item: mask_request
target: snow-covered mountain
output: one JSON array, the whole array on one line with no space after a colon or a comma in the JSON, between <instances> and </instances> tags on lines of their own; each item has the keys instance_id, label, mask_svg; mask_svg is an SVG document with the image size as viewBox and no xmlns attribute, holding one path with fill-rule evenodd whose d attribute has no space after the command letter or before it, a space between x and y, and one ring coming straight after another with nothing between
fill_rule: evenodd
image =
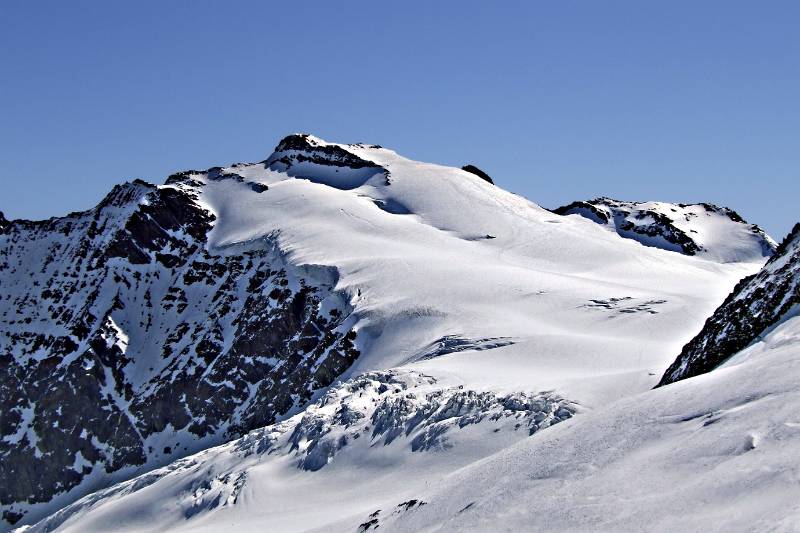
<instances>
[{"instance_id":1,"label":"snow-covered mountain","mask_svg":"<svg viewBox=\"0 0 800 533\"><path fill-rule=\"evenodd\" d=\"M66 491L84 491L113 479L123 478L276 421L276 417L307 403L315 390L326 387L358 357L349 302L333 291L337 274L323 267L297 268L287 263L267 234L258 246L223 246L211 253L204 247L216 216L200 206L186 176L176 176L162 189L139 181L117 187L93 210L43 222L13 221L2 236L2 286L0 394L3 410L0 473L0 497L8 519L19 515L17 503L45 504Z\"/></svg>"},{"instance_id":2,"label":"snow-covered mountain","mask_svg":"<svg viewBox=\"0 0 800 533\"><path fill-rule=\"evenodd\" d=\"M621 201L608 198L598 198L590 201L577 201L553 210L559 214L566 215L577 214L602 225L624 237L638 241L644 245L657 247L689 255L700 255L717 261L726 262L749 260L771 256L777 244L757 226L749 224L733 210L706 203L692 204L675 204L660 202L637 202Z\"/></svg>"},{"instance_id":3,"label":"snow-covered mountain","mask_svg":"<svg viewBox=\"0 0 800 533\"><path fill-rule=\"evenodd\" d=\"M696 255L677 254L670 247L643 246L583 217L560 216L503 190L472 171L410 161L380 146L332 144L305 134L284 138L266 161L174 174L160 187L139 181L117 187L93 210L43 222L4 221L0 229L0 408L0 498L6 523L31 524L50 515L34 530L71 529L76 531L189 529L352 530L406 524L405 516L433 508L435 486L504 453L589 425L636 397L668 393L648 390L739 280L758 271L772 248L768 236L717 209L708 221L698 216L674 225L698 235ZM695 206L658 206L694 213Z\"/></svg>"}]
</instances>

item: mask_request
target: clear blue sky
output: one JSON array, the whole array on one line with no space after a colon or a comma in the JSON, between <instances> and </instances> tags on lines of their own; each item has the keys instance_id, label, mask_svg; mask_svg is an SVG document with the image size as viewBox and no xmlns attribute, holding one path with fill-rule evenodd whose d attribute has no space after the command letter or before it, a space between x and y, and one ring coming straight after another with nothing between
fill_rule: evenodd
<instances>
[{"instance_id":1,"label":"clear blue sky","mask_svg":"<svg viewBox=\"0 0 800 533\"><path fill-rule=\"evenodd\" d=\"M708 201L733 207L780 239L800 217L800 1L687 1L369 2L247 2L243 1L55 2L5 0L0 3L0 208L8 217L42 218L92 206L116 183L136 176L159 183L172 171L264 159L284 134L306 130L330 141L378 143L415 159L454 165L476 163L504 187L548 207L599 195L641 200Z\"/></svg>"}]
</instances>

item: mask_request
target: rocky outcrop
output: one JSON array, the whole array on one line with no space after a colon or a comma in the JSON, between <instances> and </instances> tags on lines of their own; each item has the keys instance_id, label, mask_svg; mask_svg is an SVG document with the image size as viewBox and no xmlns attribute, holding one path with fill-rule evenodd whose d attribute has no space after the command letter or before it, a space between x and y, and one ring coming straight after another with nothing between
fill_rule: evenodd
<instances>
[{"instance_id":1,"label":"rocky outcrop","mask_svg":"<svg viewBox=\"0 0 800 533\"><path fill-rule=\"evenodd\" d=\"M706 322L701 332L687 344L659 382L660 386L708 372L719 366L732 356L760 338L784 319L800 309L800 225L799 223L779 246L773 256L758 274L742 279L723 303Z\"/></svg>"},{"instance_id":2,"label":"rocky outcrop","mask_svg":"<svg viewBox=\"0 0 800 533\"><path fill-rule=\"evenodd\" d=\"M674 204L659 202L628 202L605 198L598 198L588 201L576 201L552 211L560 215L579 215L611 229L622 237L635 240L644 245L656 247L689 255L699 255L725 262L757 259L771 256L775 248L775 243L759 226L749 224L733 210L707 203L691 204Z\"/></svg>"},{"instance_id":3,"label":"rocky outcrop","mask_svg":"<svg viewBox=\"0 0 800 533\"><path fill-rule=\"evenodd\" d=\"M362 145L341 145L327 143L308 134L294 134L286 137L279 143L274 152L268 159L262 162L266 168L295 177L345 190L356 189L377 176L380 182L389 183L389 174L387 170L374 162L362 158L342 146L364 146Z\"/></svg>"},{"instance_id":4,"label":"rocky outcrop","mask_svg":"<svg viewBox=\"0 0 800 533\"><path fill-rule=\"evenodd\" d=\"M471 164L468 164L464 166L463 165L462 170L476 175L485 181L491 184L495 184L494 183L490 176L483 171L477 167Z\"/></svg>"},{"instance_id":5,"label":"rocky outcrop","mask_svg":"<svg viewBox=\"0 0 800 533\"><path fill-rule=\"evenodd\" d=\"M264 162L269 166L279 164L285 165L282 170L290 168L297 163L308 162L324 165L358 169L367 167L380 168L377 164L363 159L337 145L326 143L308 134L293 134L282 139L276 147L274 153Z\"/></svg>"},{"instance_id":6,"label":"rocky outcrop","mask_svg":"<svg viewBox=\"0 0 800 533\"><path fill-rule=\"evenodd\" d=\"M309 402L314 392L329 386L360 355L349 296L334 291L338 274L329 268L292 265L269 237L253 243L210 249L207 238L217 216L197 201L203 184L190 172L174 175L161 187L138 181L117 186L95 209L41 222L0 220L0 425L0 505L7 525L39 511L57 495L64 504L93 489L275 422L278 417ZM201 174L209 179L243 179L213 169Z\"/></svg>"}]
</instances>

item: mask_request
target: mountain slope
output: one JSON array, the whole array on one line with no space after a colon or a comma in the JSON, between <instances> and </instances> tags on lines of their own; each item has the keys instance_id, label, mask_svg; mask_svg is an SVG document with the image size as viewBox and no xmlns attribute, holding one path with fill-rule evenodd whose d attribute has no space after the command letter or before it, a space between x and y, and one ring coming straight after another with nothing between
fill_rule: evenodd
<instances>
[{"instance_id":1,"label":"mountain slope","mask_svg":"<svg viewBox=\"0 0 800 533\"><path fill-rule=\"evenodd\" d=\"M428 474L444 475L566 419L652 387L658 375L735 284L761 267L762 256L750 253L742 262L722 263L639 245L580 217L560 217L463 170L411 161L378 146L333 144L304 134L284 138L266 161L175 174L159 187L139 181L116 188L96 209L44 222L10 221L0 234L2 391L0 495L7 523L30 524L92 491L264 426L256 434L278 432L281 453L268 442L252 459L264 462L262 475L231 463L238 473L217 481L215 463L189 462L197 467L198 511L167 513L163 519L190 526L217 516L213 488L262 494L258 505L291 530L312 506L320 511L304 527L356 511L327 496L326 483L351 492L359 513L388 492L381 484L401 470L421 473L406 483L409 489L423 486ZM163 476L146 473L126 488ZM281 508L303 495L306 507Z\"/></svg>"},{"instance_id":2,"label":"mountain slope","mask_svg":"<svg viewBox=\"0 0 800 533\"><path fill-rule=\"evenodd\" d=\"M426 504L408 511L395 507L409 495L400 495L389 505L383 504L376 523L382 531L515 531L531 529L553 531L663 531L718 532L741 531L796 531L799 522L800 470L796 458L800 443L800 387L796 378L800 370L800 317L792 317L726 366L704 375L627 398L584 417L579 416L470 466L412 495ZM335 523L329 530L351 531L368 519L366 515Z\"/></svg>"},{"instance_id":3,"label":"mountain slope","mask_svg":"<svg viewBox=\"0 0 800 533\"><path fill-rule=\"evenodd\" d=\"M31 531L98 531L122 527L135 531L253 531L266 524L277 531L517 531L531 529L553 531L795 531L797 526L800 470L795 457L800 444L800 386L795 378L800 370L800 316L789 316L759 340L711 373L652 390L641 392L576 415L571 405L551 396L511 400L490 395L483 400L502 408L478 409L479 402L452 401L461 394L476 399L479 395L443 388L428 376L403 372L366 374L331 392L307 413L138 479L91 495L35 526ZM527 438L511 439L519 422L537 419L545 423ZM425 409L424 391L450 398L433 409ZM506 444L505 450L486 455L490 435ZM321 470L310 473L307 462L325 450ZM437 443L433 448L413 447L419 442ZM391 416L399 410L407 417Z\"/></svg>"},{"instance_id":4,"label":"mountain slope","mask_svg":"<svg viewBox=\"0 0 800 533\"><path fill-rule=\"evenodd\" d=\"M685 346L678 357L666 371L659 384L663 385L710 371L744 348L761 338L779 323L795 315L800 309L800 224L798 224L780 245L775 254L768 262L762 271L741 281L723 303L707 321L702 331Z\"/></svg>"},{"instance_id":5,"label":"mountain slope","mask_svg":"<svg viewBox=\"0 0 800 533\"><path fill-rule=\"evenodd\" d=\"M603 198L588 201L579 201L554 209L555 213L563 215L577 214L611 229L623 237L635 240L647 246L652 246L689 255L696 255L723 262L750 260L772 256L776 243L758 227L747 223L733 210L706 203L694 204L673 204L661 202L629 202Z\"/></svg>"},{"instance_id":6,"label":"mountain slope","mask_svg":"<svg viewBox=\"0 0 800 533\"><path fill-rule=\"evenodd\" d=\"M217 248L212 254L203 247L216 216L198 205L191 188L156 187L140 182L118 186L95 210L41 223L13 222L3 235L2 288L2 361L0 387L3 438L0 442L0 500L11 519L29 504L48 503L57 493L95 485L104 474L128 476L275 421L276 417L308 402L314 390L328 385L358 356L348 300L335 293L336 271L292 268L268 238L257 246Z\"/></svg>"}]
</instances>

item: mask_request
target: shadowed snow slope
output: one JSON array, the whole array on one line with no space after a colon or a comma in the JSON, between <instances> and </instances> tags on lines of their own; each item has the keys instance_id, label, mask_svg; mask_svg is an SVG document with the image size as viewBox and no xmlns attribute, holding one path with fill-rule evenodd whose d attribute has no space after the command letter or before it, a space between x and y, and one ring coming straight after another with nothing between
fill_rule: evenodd
<instances>
[{"instance_id":1,"label":"shadowed snow slope","mask_svg":"<svg viewBox=\"0 0 800 533\"><path fill-rule=\"evenodd\" d=\"M332 144L304 134L286 137L265 162L179 173L159 187L142 184L108 223L104 244L117 253L104 276L126 278L137 295L123 310L114 304L120 282L104 281L91 316L101 318L103 344L123 354L112 375L137 401L114 397L115 406L139 405L146 413L151 390L168 390L168 401L149 405L187 404L187 430L159 424L158 448L178 437L191 444L186 452L170 449L170 459L244 435L239 439L170 464L144 454L136 465L109 477L105 463L84 464L76 453L73 462L90 480L47 501L7 504L20 526L64 509L36 527L41 531L60 526L75 531L186 529L300 531L315 528L350 531L380 523L404 528L401 517L436 507L450 517L451 506L433 488L444 477L483 471L478 461L513 445L524 458L534 446L591 425L601 432L615 423L609 414L621 400L638 424L648 403L638 396L654 386L664 369L741 278L759 270L764 260L760 253L721 258L713 245L736 239L737 226L709 225L708 253L689 256L628 240L583 217L561 217L463 170L412 161L378 146ZM41 239L22 243L31 223L15 221L0 228L15 281L0 303L15 320L3 323L8 332L28 332L8 348L16 365L39 364L44 354L19 347L42 327L36 315L27 324L11 302L28 314L25 276L38 276ZM150 213L158 198L179 198L203 224L165 230L164 242L118 246L113 235L126 237L131 213ZM5 442L36 455L41 405L22 398ZM214 393L230 401L210 409L170 386L173 365L193 369L181 375L191 390L212 374ZM490 493L502 494L502 479L480 475L451 490L455 495L496 482ZM185 273L169 254L180 243L203 264ZM510 524L539 517L522 505L511 509ZM169 303L168 308L136 307L155 291ZM180 345L172 367L161 352L168 339ZM75 354L48 362L55 370L76 360ZM222 290L226 309L201 290ZM159 327L144 335L141 328L151 314ZM123 409L133 428L153 429ZM143 473L138 477L74 501L88 492ZM568 451L591 445L591 439L563 444ZM216 315L207 332L201 319L205 311ZM618 429L657 433L662 426ZM549 450L553 468L567 461ZM521 462L513 474L530 482ZM184 288L186 276L204 281ZM191 429L200 426L205 432L199 441ZM273 339L277 317L283 336ZM178 326L190 322L193 337ZM266 426L249 433L257 420ZM559 514L554 507L536 513Z\"/></svg>"}]
</instances>

